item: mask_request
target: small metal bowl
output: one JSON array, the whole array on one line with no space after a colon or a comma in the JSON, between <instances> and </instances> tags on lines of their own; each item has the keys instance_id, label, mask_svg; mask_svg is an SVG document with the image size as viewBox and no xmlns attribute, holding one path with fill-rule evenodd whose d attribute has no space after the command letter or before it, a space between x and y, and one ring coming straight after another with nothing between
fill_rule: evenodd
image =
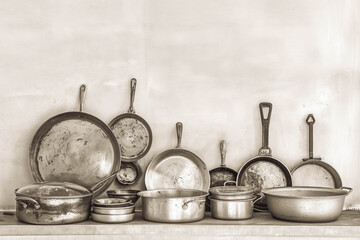
<instances>
[{"instance_id":1,"label":"small metal bowl","mask_svg":"<svg viewBox=\"0 0 360 240\"><path fill-rule=\"evenodd\" d=\"M125 214L115 214L109 215L103 214L99 214L92 212L91 215L92 220L97 222L106 223L120 223L132 221L134 219L135 213Z\"/></svg>"},{"instance_id":2,"label":"small metal bowl","mask_svg":"<svg viewBox=\"0 0 360 240\"><path fill-rule=\"evenodd\" d=\"M115 198L122 199L131 200L132 203L136 203L139 198L140 197L136 194L141 191L139 190L122 190L119 189L115 190L110 190L106 191L107 194L109 198Z\"/></svg>"},{"instance_id":3,"label":"small metal bowl","mask_svg":"<svg viewBox=\"0 0 360 240\"><path fill-rule=\"evenodd\" d=\"M102 207L92 206L92 212L94 213L108 215L126 214L129 214L135 212L135 204L132 203L128 205L130 206L118 207L111 208L109 207Z\"/></svg>"},{"instance_id":4,"label":"small metal bowl","mask_svg":"<svg viewBox=\"0 0 360 240\"><path fill-rule=\"evenodd\" d=\"M131 201L130 199L112 198L101 198L97 199L93 199L92 202L92 206L101 207L124 207L129 205L130 203L131 205Z\"/></svg>"}]
</instances>

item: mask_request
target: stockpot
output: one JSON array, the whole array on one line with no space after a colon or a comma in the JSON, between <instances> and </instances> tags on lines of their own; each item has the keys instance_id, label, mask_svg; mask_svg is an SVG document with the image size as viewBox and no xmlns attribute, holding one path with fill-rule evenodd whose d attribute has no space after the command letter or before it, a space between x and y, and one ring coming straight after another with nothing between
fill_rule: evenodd
<instances>
[{"instance_id":1,"label":"stockpot","mask_svg":"<svg viewBox=\"0 0 360 240\"><path fill-rule=\"evenodd\" d=\"M200 220L204 218L205 214L205 203L206 197L208 193L200 190L192 189L166 188L168 189L159 189L142 191L137 194L142 198L142 210L143 218L150 221L170 223L185 222L191 222Z\"/></svg>"}]
</instances>

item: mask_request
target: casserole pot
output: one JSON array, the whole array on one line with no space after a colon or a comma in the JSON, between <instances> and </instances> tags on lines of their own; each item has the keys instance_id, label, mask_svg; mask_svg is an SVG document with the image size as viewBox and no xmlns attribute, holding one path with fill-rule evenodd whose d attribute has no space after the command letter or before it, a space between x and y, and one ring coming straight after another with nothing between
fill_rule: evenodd
<instances>
[{"instance_id":1,"label":"casserole pot","mask_svg":"<svg viewBox=\"0 0 360 240\"><path fill-rule=\"evenodd\" d=\"M341 215L345 198L352 190L351 188L343 187L339 189L318 187L282 187L280 188L274 188L266 189L262 191L265 195L267 200L267 206L273 217L288 221L307 222L328 222L336 220Z\"/></svg>"},{"instance_id":2,"label":"casserole pot","mask_svg":"<svg viewBox=\"0 0 360 240\"><path fill-rule=\"evenodd\" d=\"M16 198L16 215L19 220L27 223L38 224L58 224L73 223L83 221L89 217L92 197L93 193L85 188L75 184L69 183L47 182L42 183L37 183L15 190Z\"/></svg>"},{"instance_id":3,"label":"casserole pot","mask_svg":"<svg viewBox=\"0 0 360 240\"><path fill-rule=\"evenodd\" d=\"M142 214L144 219L151 221L168 223L187 222L191 222L200 220L204 218L205 214L205 200L208 193L204 191L193 189L162 189L142 191L137 194L142 198Z\"/></svg>"},{"instance_id":4,"label":"casserole pot","mask_svg":"<svg viewBox=\"0 0 360 240\"><path fill-rule=\"evenodd\" d=\"M253 213L253 204L262 198L261 194L256 196L249 199L233 200L222 200L211 198L210 197L211 207L211 214L213 218L229 220L235 220L248 219L252 217Z\"/></svg>"}]
</instances>

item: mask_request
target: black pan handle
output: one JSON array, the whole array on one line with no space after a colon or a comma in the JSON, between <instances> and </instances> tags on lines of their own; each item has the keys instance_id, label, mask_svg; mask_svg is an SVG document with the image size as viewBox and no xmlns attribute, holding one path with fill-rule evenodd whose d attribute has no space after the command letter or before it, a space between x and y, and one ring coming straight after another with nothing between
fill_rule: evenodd
<instances>
[{"instance_id":1,"label":"black pan handle","mask_svg":"<svg viewBox=\"0 0 360 240\"><path fill-rule=\"evenodd\" d=\"M259 150L259 155L266 156L271 156L271 150L269 147L269 127L272 110L272 104L268 102L263 102L259 104L262 126L262 146ZM267 115L268 116L265 116L264 109L268 108Z\"/></svg>"},{"instance_id":2,"label":"black pan handle","mask_svg":"<svg viewBox=\"0 0 360 240\"><path fill-rule=\"evenodd\" d=\"M176 148L180 148L181 146L182 135L183 129L183 124L181 122L177 122L176 125L177 139L177 143Z\"/></svg>"},{"instance_id":3,"label":"black pan handle","mask_svg":"<svg viewBox=\"0 0 360 240\"><path fill-rule=\"evenodd\" d=\"M131 89L130 96L130 106L128 112L131 113L135 113L135 111L133 107L134 99L135 99L135 95L137 80L134 78L131 79L130 88Z\"/></svg>"},{"instance_id":4,"label":"black pan handle","mask_svg":"<svg viewBox=\"0 0 360 240\"><path fill-rule=\"evenodd\" d=\"M80 112L83 112L85 98L86 92L86 88L87 88L85 84L82 84L80 87L80 95L79 93L80 99Z\"/></svg>"},{"instance_id":5,"label":"black pan handle","mask_svg":"<svg viewBox=\"0 0 360 240\"><path fill-rule=\"evenodd\" d=\"M321 158L314 158L313 155L313 126L316 120L315 119L313 115L314 114L309 114L307 118L306 117L306 122L309 126L309 158L303 159L303 161L312 160L321 160Z\"/></svg>"},{"instance_id":6,"label":"black pan handle","mask_svg":"<svg viewBox=\"0 0 360 240\"><path fill-rule=\"evenodd\" d=\"M227 150L226 147L226 142L225 140L221 140L220 142L220 146L221 160L221 167L226 167L226 163L225 162Z\"/></svg>"}]
</instances>

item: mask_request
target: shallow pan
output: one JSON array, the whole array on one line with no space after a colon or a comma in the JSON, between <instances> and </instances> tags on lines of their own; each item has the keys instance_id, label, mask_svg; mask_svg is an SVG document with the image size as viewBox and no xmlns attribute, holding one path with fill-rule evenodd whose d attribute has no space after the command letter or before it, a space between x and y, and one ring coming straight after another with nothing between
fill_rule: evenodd
<instances>
[{"instance_id":1,"label":"shallow pan","mask_svg":"<svg viewBox=\"0 0 360 240\"><path fill-rule=\"evenodd\" d=\"M195 154L187 150L181 148L182 131L183 127L182 123L178 122L176 126L178 142L175 149L171 149L161 153L152 160L148 166L145 175L145 184L147 189L180 188L184 188L202 190L207 192L210 185L210 176L205 163Z\"/></svg>"},{"instance_id":2,"label":"shallow pan","mask_svg":"<svg viewBox=\"0 0 360 240\"><path fill-rule=\"evenodd\" d=\"M92 212L91 215L92 220L97 222L106 223L122 223L131 221L134 219L135 213L125 214L113 214L109 215L105 214L99 214Z\"/></svg>"},{"instance_id":3,"label":"shallow pan","mask_svg":"<svg viewBox=\"0 0 360 240\"><path fill-rule=\"evenodd\" d=\"M149 125L143 118L136 114L133 105L134 100L137 81L134 77L133 79L132 77L130 87L131 91L130 98L130 106L128 112L120 115L114 118L109 124L109 125L115 136L118 142L121 149L121 153L123 161L128 162L132 162L136 161L146 155L150 148L152 143L152 133L151 129Z\"/></svg>"},{"instance_id":4,"label":"shallow pan","mask_svg":"<svg viewBox=\"0 0 360 240\"><path fill-rule=\"evenodd\" d=\"M121 165L119 173L116 176L117 181L121 184L124 185L131 185L138 181L139 178L141 174L141 171L137 164L133 162L122 162Z\"/></svg>"},{"instance_id":5,"label":"shallow pan","mask_svg":"<svg viewBox=\"0 0 360 240\"><path fill-rule=\"evenodd\" d=\"M80 88L80 112L67 112L54 116L41 125L33 138L30 148L29 159L29 163L32 175L35 182L71 182L82 186L88 189L101 180L111 175L119 170L121 164L119 147L116 139L113 133L108 126L99 119L89 114L82 112L83 108L86 91L86 85L82 84ZM115 177L115 176L105 182L95 190L94 196L98 196L108 188Z\"/></svg>"},{"instance_id":6,"label":"shallow pan","mask_svg":"<svg viewBox=\"0 0 360 240\"><path fill-rule=\"evenodd\" d=\"M291 174L289 170L283 163L276 159L271 156L271 150L268 145L269 135L269 125L271 116L272 108L272 104L263 102L259 104L261 118L262 124L262 146L259 150L259 155L249 160L243 165L239 171L237 178L237 186L253 186L259 191L268 188L277 187L292 186L292 181ZM264 198L254 204L254 209L260 211L267 210L266 203L266 198ZM265 116L264 111L266 107L268 111L267 117L263 117Z\"/></svg>"},{"instance_id":7,"label":"shallow pan","mask_svg":"<svg viewBox=\"0 0 360 240\"><path fill-rule=\"evenodd\" d=\"M211 170L210 171L210 178L211 180L210 187L220 186L224 186L224 183L228 181L236 181L237 173L236 171L230 168L226 167L225 158L226 160L226 152L227 154L226 148L226 144L225 140L221 140L220 142L221 166Z\"/></svg>"},{"instance_id":8,"label":"shallow pan","mask_svg":"<svg viewBox=\"0 0 360 240\"><path fill-rule=\"evenodd\" d=\"M117 198L126 199L130 199L132 203L136 203L139 198L140 197L136 194L141 191L139 190L122 190L119 189L115 190L110 190L106 191L107 194L109 198Z\"/></svg>"},{"instance_id":9,"label":"shallow pan","mask_svg":"<svg viewBox=\"0 0 360 240\"><path fill-rule=\"evenodd\" d=\"M109 208L117 207L121 207L128 206L132 204L130 199L111 198L110 198L101 198L97 199L93 199L92 201L92 205L94 206L101 207L111 207Z\"/></svg>"},{"instance_id":10,"label":"shallow pan","mask_svg":"<svg viewBox=\"0 0 360 240\"><path fill-rule=\"evenodd\" d=\"M341 189L314 187L283 187L281 188L274 188L262 190L267 200L267 205L273 217L288 221L305 222L328 222L336 220L341 215L345 198L352 190L351 188L343 187Z\"/></svg>"},{"instance_id":11,"label":"shallow pan","mask_svg":"<svg viewBox=\"0 0 360 240\"><path fill-rule=\"evenodd\" d=\"M92 206L92 212L94 213L107 215L111 215L128 214L133 213L135 210L135 204L130 204L132 205L117 207L112 208L106 207L102 207Z\"/></svg>"},{"instance_id":12,"label":"shallow pan","mask_svg":"<svg viewBox=\"0 0 360 240\"><path fill-rule=\"evenodd\" d=\"M322 161L321 162L321 158L313 158L313 126L315 122L315 117L311 114L309 114L305 122L309 125L309 158L303 159L303 163L298 165L292 170L291 175L292 173L293 186L303 186L326 187L338 188L342 187L342 181L337 171L330 165Z\"/></svg>"}]
</instances>

